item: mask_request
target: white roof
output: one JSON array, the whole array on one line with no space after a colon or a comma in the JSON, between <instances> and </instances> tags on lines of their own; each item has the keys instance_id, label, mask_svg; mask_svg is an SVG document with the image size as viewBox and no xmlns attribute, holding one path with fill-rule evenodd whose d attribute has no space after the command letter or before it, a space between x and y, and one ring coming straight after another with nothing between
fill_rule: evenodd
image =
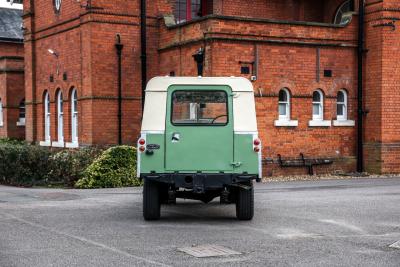
<instances>
[{"instance_id":1,"label":"white roof","mask_svg":"<svg viewBox=\"0 0 400 267\"><path fill-rule=\"evenodd\" d=\"M171 85L226 85L231 87L234 92L253 92L253 87L251 83L248 79L241 77L174 77L167 76L163 77L156 77L150 80L147 85L146 91L167 91Z\"/></svg>"},{"instance_id":2,"label":"white roof","mask_svg":"<svg viewBox=\"0 0 400 267\"><path fill-rule=\"evenodd\" d=\"M236 93L233 100L234 131L238 133L243 132L257 132L257 125L255 103L252 83L247 79L239 77L157 77L149 80L146 90L146 97L142 125L142 131L150 132L154 131L155 132L165 131L165 123L167 112L167 92L169 87L173 85L221 85L230 86L232 91Z\"/></svg>"}]
</instances>

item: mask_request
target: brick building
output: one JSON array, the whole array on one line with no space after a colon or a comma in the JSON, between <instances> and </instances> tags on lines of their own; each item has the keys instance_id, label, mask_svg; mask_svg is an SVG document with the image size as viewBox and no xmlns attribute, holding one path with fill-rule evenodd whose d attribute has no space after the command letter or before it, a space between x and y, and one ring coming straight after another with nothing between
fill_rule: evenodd
<instances>
[{"instance_id":1,"label":"brick building","mask_svg":"<svg viewBox=\"0 0 400 267\"><path fill-rule=\"evenodd\" d=\"M3 3L0 7L0 137L7 137L23 139L25 136L25 109L24 70L24 53L23 34L21 29L22 21L22 10L15 6L5 5L8 3Z\"/></svg>"},{"instance_id":2,"label":"brick building","mask_svg":"<svg viewBox=\"0 0 400 267\"><path fill-rule=\"evenodd\" d=\"M252 80L255 88L260 135L263 141L266 174L303 173L307 171L304 167L282 168L281 163L289 164L288 159L300 158L300 153L315 163L324 163L314 168L319 172L334 171L355 171L358 153L362 147L366 170L377 172L400 172L400 98L399 93L400 61L400 32L396 27L396 20L400 19L400 0L367 0L365 4L365 29L364 46L359 45L358 0L257 0L253 1L231 0L161 0L155 1L121 0L112 1L100 0L25 0L23 17L25 30L25 85L27 110L26 139L44 146L71 147L99 144L135 143L140 126L143 84L152 77L160 75L193 76L198 75L198 66L192 56L200 54L203 76L243 76ZM363 85L364 101L363 109L358 109L358 85ZM357 125L363 126L363 146L357 146ZM364 124L357 124L358 114L363 114ZM363 55L363 64L358 64L359 49Z\"/></svg>"}]
</instances>

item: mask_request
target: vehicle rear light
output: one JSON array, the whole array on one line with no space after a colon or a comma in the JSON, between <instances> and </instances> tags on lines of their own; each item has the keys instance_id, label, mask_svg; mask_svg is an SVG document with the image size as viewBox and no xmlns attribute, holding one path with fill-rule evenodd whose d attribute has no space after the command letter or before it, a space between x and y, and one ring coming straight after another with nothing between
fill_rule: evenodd
<instances>
[{"instance_id":1,"label":"vehicle rear light","mask_svg":"<svg viewBox=\"0 0 400 267\"><path fill-rule=\"evenodd\" d=\"M139 144L143 146L144 144L145 146L146 141L144 139L140 139L138 142Z\"/></svg>"},{"instance_id":2,"label":"vehicle rear light","mask_svg":"<svg viewBox=\"0 0 400 267\"><path fill-rule=\"evenodd\" d=\"M254 152L258 153L259 151L260 153L260 148L258 147L254 147Z\"/></svg>"},{"instance_id":3,"label":"vehicle rear light","mask_svg":"<svg viewBox=\"0 0 400 267\"><path fill-rule=\"evenodd\" d=\"M260 139L255 139L253 143L255 146L259 146L261 143Z\"/></svg>"},{"instance_id":4,"label":"vehicle rear light","mask_svg":"<svg viewBox=\"0 0 400 267\"><path fill-rule=\"evenodd\" d=\"M140 152L143 152L147 149L143 146L140 146L139 149Z\"/></svg>"}]
</instances>

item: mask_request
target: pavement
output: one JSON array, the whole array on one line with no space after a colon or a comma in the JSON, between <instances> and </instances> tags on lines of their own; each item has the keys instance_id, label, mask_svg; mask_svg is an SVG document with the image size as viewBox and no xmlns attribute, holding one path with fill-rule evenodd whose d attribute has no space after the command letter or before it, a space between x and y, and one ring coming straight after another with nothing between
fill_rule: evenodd
<instances>
[{"instance_id":1,"label":"pavement","mask_svg":"<svg viewBox=\"0 0 400 267\"><path fill-rule=\"evenodd\" d=\"M235 220L235 207L231 205L220 205L218 201L206 205L196 201L180 200L175 206L162 206L162 220L154 222L145 222L142 217L142 201L141 188L89 190L37 189L0 187L0 267L15 266L300 266L400 266L400 249L393 245L400 240L400 178L364 179L294 182L257 184L255 192L255 216L253 221L243 222ZM181 248L197 246L209 245L220 246L241 253L228 256L197 258L184 253Z\"/></svg>"}]
</instances>

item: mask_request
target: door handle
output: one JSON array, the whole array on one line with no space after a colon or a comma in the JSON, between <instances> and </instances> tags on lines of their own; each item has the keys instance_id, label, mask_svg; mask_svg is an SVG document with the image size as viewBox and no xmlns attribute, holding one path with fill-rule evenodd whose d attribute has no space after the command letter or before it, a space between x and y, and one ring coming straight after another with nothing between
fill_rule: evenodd
<instances>
[{"instance_id":1,"label":"door handle","mask_svg":"<svg viewBox=\"0 0 400 267\"><path fill-rule=\"evenodd\" d=\"M180 140L180 133L173 133L172 136L172 142L179 142Z\"/></svg>"}]
</instances>

